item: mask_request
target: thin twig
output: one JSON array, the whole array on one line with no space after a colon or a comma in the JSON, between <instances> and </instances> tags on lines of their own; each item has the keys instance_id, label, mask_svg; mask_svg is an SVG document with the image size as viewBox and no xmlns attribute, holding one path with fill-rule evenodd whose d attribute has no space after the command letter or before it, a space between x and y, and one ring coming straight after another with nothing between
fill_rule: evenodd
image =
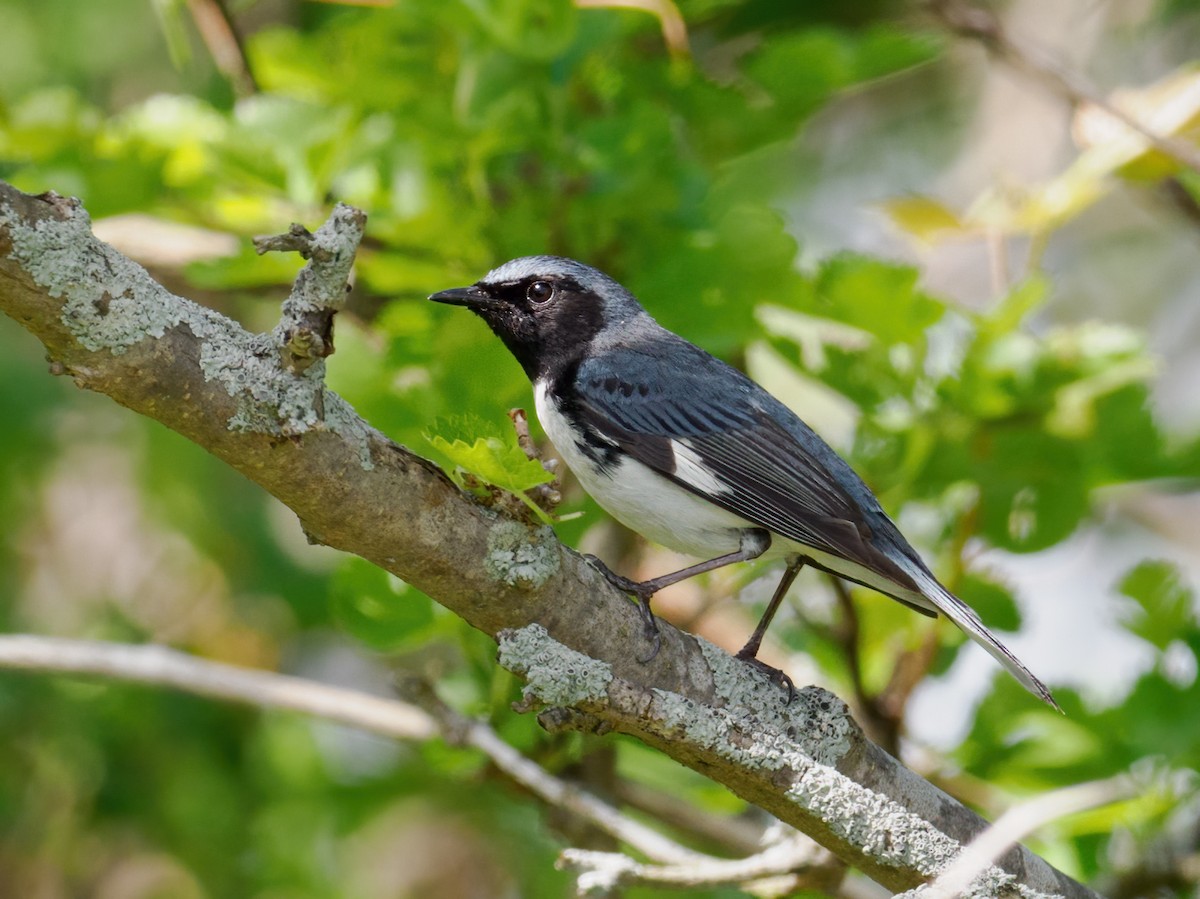
<instances>
[{"instance_id":1,"label":"thin twig","mask_svg":"<svg viewBox=\"0 0 1200 899\"><path fill-rule=\"evenodd\" d=\"M1081 75L1063 66L1039 46L1011 34L991 10L956 0L930 0L926 7L952 33L978 41L995 56L1037 78L1074 105L1090 104L1101 110L1144 138L1153 147L1182 165L1200 173L1200 152L1184 141L1159 133L1110 100Z\"/></svg>"},{"instance_id":2,"label":"thin twig","mask_svg":"<svg viewBox=\"0 0 1200 899\"><path fill-rule=\"evenodd\" d=\"M288 296L283 302L281 318L273 333L285 364L294 374L301 375L321 360L334 353L333 315L344 305L357 249L364 235L366 215L355 208L339 202L327 221L314 233L294 222L285 234L258 237L254 239L255 250L261 255L270 252L296 252L308 261L298 275ZM323 372L322 367L315 371L318 382Z\"/></svg>"},{"instance_id":3,"label":"thin twig","mask_svg":"<svg viewBox=\"0 0 1200 899\"><path fill-rule=\"evenodd\" d=\"M624 855L575 849L562 852L558 866L578 872L579 892L609 891L619 886L648 885L693 889L732 885L749 885L755 882L790 875L789 882L772 891L773 895L795 892L802 889L828 891L837 887L846 868L829 853L805 837L781 840L749 858L734 860L710 859L702 863L667 865L642 864Z\"/></svg>"},{"instance_id":4,"label":"thin twig","mask_svg":"<svg viewBox=\"0 0 1200 899\"><path fill-rule=\"evenodd\" d=\"M562 500L561 489L561 476L557 459L543 459L531 435L527 413L523 408L513 408L508 411L508 416L512 422L519 446L529 459L540 463L545 470L554 477L549 483L539 484L527 491L533 500L543 511L552 514Z\"/></svg>"},{"instance_id":5,"label":"thin twig","mask_svg":"<svg viewBox=\"0 0 1200 899\"><path fill-rule=\"evenodd\" d=\"M904 651L899 657L886 686L877 699L878 714L886 721L893 722L898 740L900 725L913 692L929 673L937 654L940 644L936 628L930 627L926 632L918 647Z\"/></svg>"},{"instance_id":6,"label":"thin twig","mask_svg":"<svg viewBox=\"0 0 1200 899\"><path fill-rule=\"evenodd\" d=\"M221 0L188 0L188 6L201 37L219 71L226 76L239 96L248 96L257 92L258 87L241 40L229 11Z\"/></svg>"},{"instance_id":7,"label":"thin twig","mask_svg":"<svg viewBox=\"0 0 1200 899\"><path fill-rule=\"evenodd\" d=\"M575 0L575 5L579 8L622 8L643 11L655 16L659 20L664 42L672 55L676 57L687 57L690 53L690 49L686 24L676 4L670 0Z\"/></svg>"},{"instance_id":8,"label":"thin twig","mask_svg":"<svg viewBox=\"0 0 1200 899\"><path fill-rule=\"evenodd\" d=\"M862 708L873 706L873 700L867 693L863 679L859 651L859 640L860 630L857 610L845 582L833 575L829 575L829 580L832 586L842 614L842 625L835 630L835 634L842 646L857 701Z\"/></svg>"},{"instance_id":9,"label":"thin twig","mask_svg":"<svg viewBox=\"0 0 1200 899\"><path fill-rule=\"evenodd\" d=\"M1136 795L1136 785L1126 774L1108 779L1081 784L1056 790L1015 806L1007 811L965 848L956 858L929 886L918 891L921 899L952 899L963 894L974 879L1013 846L1044 824L1065 816L1115 802Z\"/></svg>"},{"instance_id":10,"label":"thin twig","mask_svg":"<svg viewBox=\"0 0 1200 899\"><path fill-rule=\"evenodd\" d=\"M168 687L203 696L265 707L299 711L398 739L424 741L437 733L435 722L425 712L406 704L282 674L255 670L199 659L159 645L131 645L28 635L0 635L0 668L93 675Z\"/></svg>"},{"instance_id":11,"label":"thin twig","mask_svg":"<svg viewBox=\"0 0 1200 899\"><path fill-rule=\"evenodd\" d=\"M841 611L840 624L831 629L832 635L840 645L846 659L856 703L864 718L864 724L873 738L890 753L897 756L899 748L900 717L890 714L879 696L873 696L867 691L862 672L860 638L860 625L858 612L846 583L836 576L830 575L829 579Z\"/></svg>"}]
</instances>

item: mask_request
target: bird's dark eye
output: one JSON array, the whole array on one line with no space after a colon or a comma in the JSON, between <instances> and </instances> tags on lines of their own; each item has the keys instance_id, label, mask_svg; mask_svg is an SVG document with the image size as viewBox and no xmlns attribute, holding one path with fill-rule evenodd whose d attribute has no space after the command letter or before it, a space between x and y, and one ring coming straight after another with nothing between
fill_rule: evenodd
<instances>
[{"instance_id":1,"label":"bird's dark eye","mask_svg":"<svg viewBox=\"0 0 1200 899\"><path fill-rule=\"evenodd\" d=\"M549 282L539 280L530 284L527 290L527 297L531 302L539 304L545 303L553 296L554 288Z\"/></svg>"}]
</instances>

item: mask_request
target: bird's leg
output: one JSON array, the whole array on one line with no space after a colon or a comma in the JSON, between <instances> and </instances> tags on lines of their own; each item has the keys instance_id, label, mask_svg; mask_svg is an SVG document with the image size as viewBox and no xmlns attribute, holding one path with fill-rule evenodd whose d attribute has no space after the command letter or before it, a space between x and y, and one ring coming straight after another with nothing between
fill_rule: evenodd
<instances>
[{"instance_id":1,"label":"bird's leg","mask_svg":"<svg viewBox=\"0 0 1200 899\"><path fill-rule=\"evenodd\" d=\"M586 556L616 588L637 598L644 625L644 634L652 643L651 653L638 661L646 664L656 656L661 647L661 635L650 605L650 598L661 589L696 575L735 563L755 559L768 549L772 540L765 530L755 528L742 531L739 550L645 581L637 582L612 572L601 560L591 555Z\"/></svg>"},{"instance_id":2,"label":"bird's leg","mask_svg":"<svg viewBox=\"0 0 1200 899\"><path fill-rule=\"evenodd\" d=\"M803 557L797 557L790 561L763 615L751 636L743 648L736 653L737 658L763 671L773 681L788 689L788 703L792 700L795 691L793 682L786 673L756 658L764 636L784 597L807 560Z\"/></svg>"},{"instance_id":3,"label":"bird's leg","mask_svg":"<svg viewBox=\"0 0 1200 899\"><path fill-rule=\"evenodd\" d=\"M802 557L797 557L787 567L769 603L751 636L741 650L737 653L737 657L745 660L756 658L766 632L781 604L784 597L807 560Z\"/></svg>"}]
</instances>

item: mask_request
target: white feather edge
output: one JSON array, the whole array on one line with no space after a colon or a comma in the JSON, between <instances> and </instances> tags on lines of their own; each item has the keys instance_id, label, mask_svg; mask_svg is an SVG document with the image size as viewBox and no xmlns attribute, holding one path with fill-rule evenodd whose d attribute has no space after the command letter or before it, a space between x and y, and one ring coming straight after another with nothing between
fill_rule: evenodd
<instances>
[{"instance_id":1,"label":"white feather edge","mask_svg":"<svg viewBox=\"0 0 1200 899\"><path fill-rule=\"evenodd\" d=\"M731 487L707 469L689 441L672 439L670 443L675 463L675 476L703 494L712 496L732 493Z\"/></svg>"}]
</instances>

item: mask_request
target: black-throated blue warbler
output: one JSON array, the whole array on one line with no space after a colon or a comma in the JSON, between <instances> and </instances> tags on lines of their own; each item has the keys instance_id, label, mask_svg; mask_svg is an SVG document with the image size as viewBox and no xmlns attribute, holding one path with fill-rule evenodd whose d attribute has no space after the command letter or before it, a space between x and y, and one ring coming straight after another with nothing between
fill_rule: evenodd
<instances>
[{"instance_id":1,"label":"black-throated blue warbler","mask_svg":"<svg viewBox=\"0 0 1200 899\"><path fill-rule=\"evenodd\" d=\"M808 565L875 589L926 615L945 614L1037 696L1058 708L1046 686L986 628L975 612L940 584L858 475L793 412L742 373L659 325L624 286L589 266L560 256L529 256L506 262L471 286L437 292L428 299L470 308L501 338L534 384L537 416L556 449L594 499L623 524L662 545L707 561L647 581L633 582L599 566L612 583L638 598L647 630L657 652L658 632L649 597L670 583L732 563L762 557L784 557L787 568L763 616L738 658L764 669L791 688L790 679L756 658L765 631L801 567Z\"/></svg>"}]
</instances>

